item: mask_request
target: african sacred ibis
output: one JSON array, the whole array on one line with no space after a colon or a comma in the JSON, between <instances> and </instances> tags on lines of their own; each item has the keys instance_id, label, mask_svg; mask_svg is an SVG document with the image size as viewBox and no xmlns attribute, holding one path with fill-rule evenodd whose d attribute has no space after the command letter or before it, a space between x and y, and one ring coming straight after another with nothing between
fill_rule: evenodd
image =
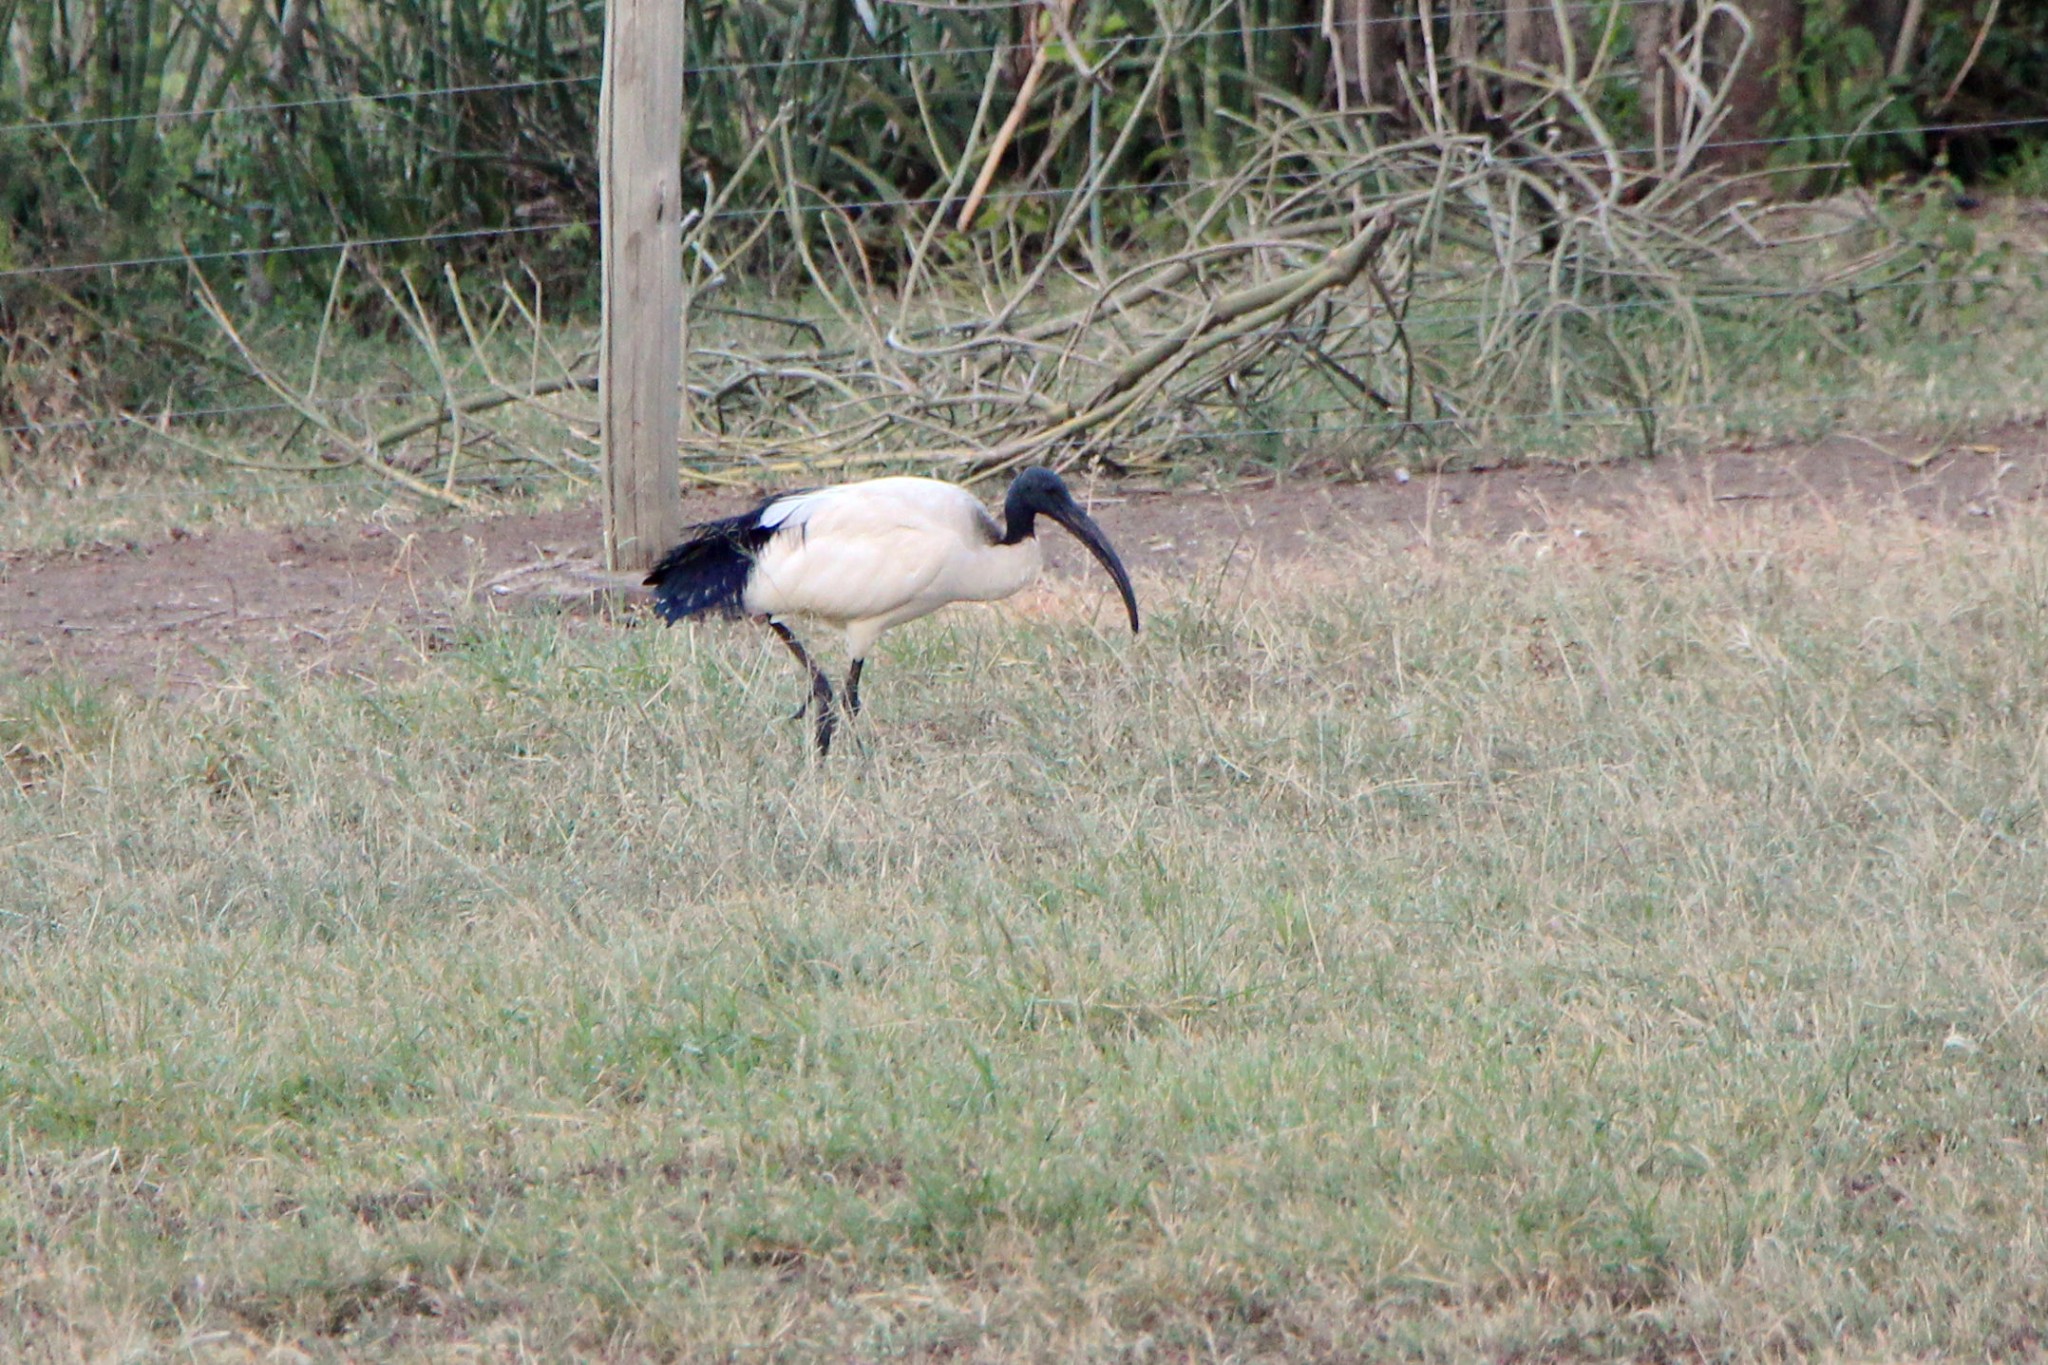
<instances>
[{"instance_id":1,"label":"african sacred ibis","mask_svg":"<svg viewBox=\"0 0 2048 1365\"><path fill-rule=\"evenodd\" d=\"M1139 628L1138 608L1127 572L1101 530L1049 468L1021 471L1008 489L1000 528L973 494L952 484L920 477L891 477L778 495L745 514L695 526L691 536L668 552L646 578L661 616L671 622L708 612L763 619L808 671L812 688L804 709L817 705L815 740L820 754L828 752L836 725L831 683L785 622L789 616L809 617L845 629L851 661L843 698L849 713L857 714L863 658L885 630L959 601L993 601L1017 593L1038 575L1044 558L1035 531L1041 513L1070 530L1108 570L1122 596L1134 634Z\"/></svg>"}]
</instances>

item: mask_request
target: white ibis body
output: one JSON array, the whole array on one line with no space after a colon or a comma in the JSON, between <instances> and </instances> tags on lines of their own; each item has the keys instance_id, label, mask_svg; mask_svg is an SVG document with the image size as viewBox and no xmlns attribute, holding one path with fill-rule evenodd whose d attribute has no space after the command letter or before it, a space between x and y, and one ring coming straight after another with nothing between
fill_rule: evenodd
<instances>
[{"instance_id":1,"label":"white ibis body","mask_svg":"<svg viewBox=\"0 0 2048 1365\"><path fill-rule=\"evenodd\" d=\"M1015 593L1035 579L1044 561L1035 521L1042 514L1071 531L1109 571L1123 599L1135 634L1140 617L1128 574L1105 536L1051 469L1031 468L1019 473L1008 490L1000 527L972 494L955 485L918 477L892 477L779 495L744 514L695 526L690 537L669 551L646 578L661 614L670 622L706 613L763 618L808 671L817 715L815 738L819 752L828 752L835 728L832 685L786 623L789 617L808 617L845 630L851 659L844 700L850 714L859 712L858 686L865 655L884 631L958 601L996 601Z\"/></svg>"}]
</instances>

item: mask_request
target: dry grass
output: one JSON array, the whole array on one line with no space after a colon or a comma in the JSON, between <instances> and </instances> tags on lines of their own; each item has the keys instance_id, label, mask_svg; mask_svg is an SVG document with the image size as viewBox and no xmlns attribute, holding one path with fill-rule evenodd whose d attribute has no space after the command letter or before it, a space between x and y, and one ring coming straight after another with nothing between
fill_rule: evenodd
<instances>
[{"instance_id":1,"label":"dry grass","mask_svg":"<svg viewBox=\"0 0 2048 1365\"><path fill-rule=\"evenodd\" d=\"M1897 436L1954 439L2039 415L2048 385L2048 248L2039 204L2008 199L1965 218L1939 197L1900 192L1871 207L1845 200L1802 206L1779 227L1823 239L1773 257L1794 278L1850 276L1841 229L1875 212L1886 240L1919 242L1926 270L1829 308L1750 292L1720 293L1695 280L1700 336L1685 342L1645 300L1617 300L1605 325L1646 374L1687 375L1652 387L1661 450L1676 453L1853 431L1888 445ZM481 283L469 297L482 322L439 339L431 353L408 338L333 336L314 319L285 317L246 338L284 387L317 400L326 432L256 385L215 394L236 416L150 425L153 411L209 405L167 392L142 405L136 423L71 405L49 415L105 424L62 431L41 457L0 444L0 558L160 540L179 530L353 518L415 519L422 498L360 468L364 437L412 428L451 392L475 397L559 383L588 370L590 331L544 299L487 313ZM1372 469L1397 454L1409 466L1597 461L1639 449L1639 402L1563 403L1564 420L1506 401L1461 421L1417 409L1419 427L1306 398L1290 378L1313 367L1267 357L1257 393L1230 385L1229 411L1182 412L1187 454L1169 476ZM771 426L787 426L829 390L802 364L765 390L722 382L809 336L844 361L845 325L818 295L783 300L734 286L692 324L691 380L698 408L686 478L712 486L822 482L894 466L930 471L935 462L870 439L861 422L842 422L832 440L859 447L847 463L766 457L715 421L715 390ZM427 426L377 456L488 509L590 501L596 476L595 405L589 393L562 390L537 403L471 411L460 428ZM1487 312L1455 274L1407 315L1418 354L1458 371ZM932 315L957 321L989 300L963 290ZM728 303L800 325L716 313ZM1532 345L1514 372L1536 375L1543 347ZM913 423L897 434L914 445L938 439ZM1078 303L1087 295L1068 281L1053 292ZM987 422L959 419L991 440Z\"/></svg>"},{"instance_id":2,"label":"dry grass","mask_svg":"<svg viewBox=\"0 0 2048 1365\"><path fill-rule=\"evenodd\" d=\"M2048 1263L2036 1212L2048 1194L2042 811L2048 652L2048 526L2025 520L1968 534L1901 521L1839 525L1814 508L1749 520L1664 510L1581 535L1338 553L1316 574L1235 568L1188 583L1143 582L1149 633L1127 645L1097 594L943 618L901 631L877 663L863 750L815 767L779 715L797 688L775 646L745 633L482 620L407 683L288 686L252 673L195 710L22 683L0 695L0 1137L0 1355L58 1358L587 1358L818 1359L1852 1359L2038 1354Z\"/></svg>"}]
</instances>

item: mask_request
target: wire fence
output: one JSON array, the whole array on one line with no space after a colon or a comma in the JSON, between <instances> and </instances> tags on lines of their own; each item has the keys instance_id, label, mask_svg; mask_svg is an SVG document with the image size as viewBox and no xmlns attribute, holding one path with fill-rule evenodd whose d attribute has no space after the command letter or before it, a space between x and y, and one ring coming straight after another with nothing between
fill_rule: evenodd
<instances>
[{"instance_id":1,"label":"wire fence","mask_svg":"<svg viewBox=\"0 0 2048 1365\"><path fill-rule=\"evenodd\" d=\"M271 101L204 109L175 110L50 121L22 121L0 125L0 136L75 131L152 122L197 121L226 116L277 115L318 108L402 102L594 84L601 76L594 70L580 75ZM794 58L777 64L784 70L815 70L924 61L936 58L991 57L1013 50L1013 43L956 46L939 49L899 49ZM1558 7L1564 14L1599 13L1665 5L1669 0L1570 0ZM1324 23L1311 21L1283 24L1246 25L1231 32L1246 37L1317 34L1326 31ZM686 83L721 74L751 74L758 64L750 62L718 62L685 66L683 76ZM1345 22L1346 29L1405 26L1416 22L1410 14L1365 15ZM1472 19L1506 18L1511 8L1469 10ZM1002 5L984 5L979 8L1024 8L1040 4L1043 0L1003 0ZM954 11L964 8L947 1L945 8Z\"/></svg>"},{"instance_id":2,"label":"wire fence","mask_svg":"<svg viewBox=\"0 0 2048 1365\"><path fill-rule=\"evenodd\" d=\"M595 219L571 217L547 222L520 222L384 236L336 236L313 242L274 242L237 247L43 263L0 268L0 282L46 280L97 272L107 275L232 261L462 244L596 229ZM210 108L0 125L0 137L55 136L116 126L240 117L280 117L315 108L456 99L592 85L599 75L589 74L361 94L329 95ZM340 410L419 400L423 388L372 388L347 395L235 404L213 404L54 418L0 426L0 437L8 441L65 434L90 435L127 427L163 430L305 415L307 408ZM815 195L777 205L727 205L718 210L719 219L742 222L804 214L931 213L951 202L946 194L833 198ZM1111 185L998 188L983 196L987 202L1060 204L1077 196L1160 195L1222 189L1237 182L1231 177L1170 177L1128 179ZM1830 135L1800 134L1703 140L1699 153L1752 152L1825 143L1834 149L1897 135L1888 127L1866 126ZM823 68L1000 54L1011 44L962 48L885 50L796 59L789 66ZM1704 410L1705 405L1682 403L1555 410L1529 419L1553 427L1576 420L1612 421L1642 414L1665 418ZM1280 424L1249 423L1212 434L1232 439L1265 440L1326 434L1329 420L1358 413L1347 407ZM2009 133L2048 127L2048 116L1953 121L1916 127L1922 136ZM1360 433L1456 426L1462 418L1412 416L1359 422ZM1514 309L1439 313L1429 321L1446 326L1471 326L1518 317ZM1786 290L1755 289L1702 299L1707 306L1731 308L1790 295ZM1884 394L1848 395L1833 391L1783 397L1786 404L1816 406L1877 399ZM1588 164L1653 156L1660 147L1620 146L1583 152ZM1620 314L1661 305L1646 299L1586 303L1580 312ZM709 63L688 68L685 81L751 70L751 63ZM1927 287L1923 278L1875 282L1863 290L1867 296ZM1303 23L1259 26L1259 33L1320 33L1324 24ZM1558 156L1492 155L1495 165L1527 167ZM1995 277L1966 274L1944 279L1946 288L1995 284ZM1607 12L1610 0L1565 4L1566 11ZM1362 19L1363 24L1413 24L1412 16L1393 14ZM1039 0L996 0L989 9L1035 4ZM1666 0L1620 0L1625 6L1662 5ZM1475 17L1505 16L1508 8L1473 11Z\"/></svg>"},{"instance_id":3,"label":"wire fence","mask_svg":"<svg viewBox=\"0 0 2048 1365\"><path fill-rule=\"evenodd\" d=\"M45 423L0 426L0 435L16 436L98 431L119 427L145 428L261 416L284 416L306 406L342 410L418 400L419 392L413 388L375 388L341 396L299 398L294 403L276 402L137 411L92 418L68 418ZM1543 315L1541 309L1433 314L1427 321L1445 327L1472 326L1516 317L1531 321ZM1637 299L1579 305L1582 312L1616 314L1653 310L1663 306L1655 299ZM1795 290L1753 290L1712 298L1716 305L1732 308L1765 300L1795 297ZM1927 288L1919 278L1872 282L1858 291L1865 298ZM1231 428L1231 435L1257 438L1303 434L1320 427L1259 427ZM1998 282L1994 276L1957 275L1941 282L1948 287L1992 286ZM1415 419L1386 422L1387 429L1456 425L1461 419ZM1278 328L1271 334L1285 340L1306 340L1309 334L1300 328ZM1642 408L1601 408L1600 415L1636 415L1662 410ZM1557 414L1568 420L1595 416L1595 409ZM1356 412L1352 408L1332 409L1326 415ZM1828 401L1837 395L1814 395L1815 401ZM1692 411L1683 404L1672 406L1671 411Z\"/></svg>"},{"instance_id":4,"label":"wire fence","mask_svg":"<svg viewBox=\"0 0 2048 1365\"><path fill-rule=\"evenodd\" d=\"M0 269L0 280L25 279L101 271L115 272L198 263L464 242L598 228L596 218L569 218L543 223L521 223L400 235L349 238L35 265ZM1026 201L1056 203L1084 195L1150 194L1221 189L1237 183L1232 177L1164 177L1088 187L1052 186L989 191L983 201L994 203ZM794 205L722 207L719 218L738 222L787 217L790 213L831 214L938 210L950 202L944 194L854 199L817 198ZM1990 133L2048 128L2048 116L1961 121L1921 126L1923 134ZM1710 139L1697 144L1702 153L1808 146L1821 139L1811 133L1762 138ZM1845 145L1897 135L1883 129L1865 128L1827 136L1825 140ZM1490 155L1493 165L1528 167L1558 159L1554 155ZM1612 149L1611 155L1623 159L1655 155L1658 147L1626 144ZM1587 165L1604 165L1610 153L1604 148L1572 154Z\"/></svg>"},{"instance_id":5,"label":"wire fence","mask_svg":"<svg viewBox=\"0 0 2048 1365\"><path fill-rule=\"evenodd\" d=\"M1632 407L1578 408L1541 416L1543 424L1614 420L1649 415L1661 418L1726 413L1726 400L1716 399ZM289 483L244 481L227 484L194 484L181 488L190 497L285 497L316 486L301 478ZM1897 399L1895 389L1834 390L1784 396L1772 402L1795 408L1846 408L1865 403L1877 403ZM1221 433L1237 440L1252 441L1331 436L1335 434L1327 422L1292 421L1285 423L1246 426ZM1452 416L1364 423L1343 433L1346 438L1404 429L1447 430L1465 421ZM90 489L79 490L75 496L94 502L161 502L165 496L161 489ZM498 486L543 485L555 483L560 477L541 470L522 474L491 470L470 476L471 481ZM340 466L320 472L320 477L370 488L387 488L373 476L351 466ZM288 412L292 409L280 404L220 409L219 416ZM1326 418L1356 415L1353 409L1323 413Z\"/></svg>"}]
</instances>

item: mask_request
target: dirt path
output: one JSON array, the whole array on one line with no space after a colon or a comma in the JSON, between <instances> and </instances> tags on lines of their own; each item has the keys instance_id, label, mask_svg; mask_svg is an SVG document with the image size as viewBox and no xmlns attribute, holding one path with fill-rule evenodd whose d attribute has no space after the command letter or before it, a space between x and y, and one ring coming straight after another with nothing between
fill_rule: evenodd
<instances>
[{"instance_id":1,"label":"dirt path","mask_svg":"<svg viewBox=\"0 0 2048 1365\"><path fill-rule=\"evenodd\" d=\"M24 675L60 671L155 691L215 688L246 670L383 674L436 647L472 599L509 611L562 602L604 615L608 581L596 568L599 529L595 505L569 512L427 522L401 529L360 523L177 536L162 543L43 558L0 555L0 670ZM1762 503L1806 504L1854 515L1906 515L1968 527L2027 513L2048 497L2048 421L1986 430L1947 444L1838 435L1811 447L1730 450L1643 466L1505 470L1363 484L1304 482L1217 491L1143 492L1106 482L1092 489L1097 513L1136 573L1178 574L1213 566L1234 550L1253 550L1271 562L1358 537L1496 536L1569 530L1576 516L1620 513L1662 498L1728 512ZM692 493L684 510L695 520L747 506L745 495ZM1077 555L1055 551L1055 571L1079 572Z\"/></svg>"}]
</instances>

